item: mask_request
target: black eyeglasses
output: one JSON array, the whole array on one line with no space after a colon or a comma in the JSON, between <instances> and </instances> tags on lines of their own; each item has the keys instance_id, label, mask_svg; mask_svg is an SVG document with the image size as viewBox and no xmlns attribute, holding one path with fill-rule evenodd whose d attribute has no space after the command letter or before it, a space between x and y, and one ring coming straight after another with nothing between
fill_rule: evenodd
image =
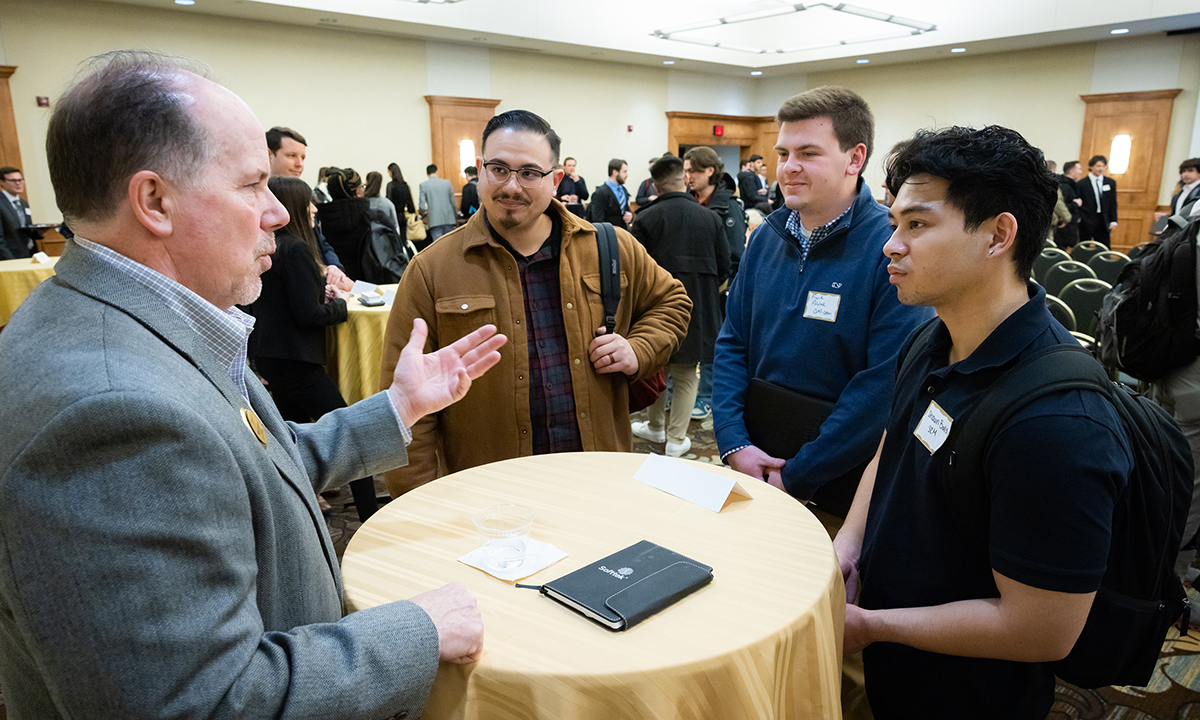
<instances>
[{"instance_id":1,"label":"black eyeglasses","mask_svg":"<svg viewBox=\"0 0 1200 720\"><path fill-rule=\"evenodd\" d=\"M483 167L487 170L492 181L502 185L507 182L511 175L515 172L519 184L526 188L533 188L544 178L555 170L542 171L529 167L525 167L515 170L502 163L494 161L483 162Z\"/></svg>"}]
</instances>

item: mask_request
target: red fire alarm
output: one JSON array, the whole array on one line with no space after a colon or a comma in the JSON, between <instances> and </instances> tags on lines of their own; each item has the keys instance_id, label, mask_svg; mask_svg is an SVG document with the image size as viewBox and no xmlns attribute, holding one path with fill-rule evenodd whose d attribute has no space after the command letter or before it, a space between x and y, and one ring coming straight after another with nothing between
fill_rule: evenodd
<instances>
[{"instance_id":1,"label":"red fire alarm","mask_svg":"<svg viewBox=\"0 0 1200 720\"><path fill-rule=\"evenodd\" d=\"M724 125L713 125L713 136L723 136L724 132Z\"/></svg>"},{"instance_id":2,"label":"red fire alarm","mask_svg":"<svg viewBox=\"0 0 1200 720\"><path fill-rule=\"evenodd\" d=\"M50 101L49 97L45 96L36 96L37 107L44 108L50 108Z\"/></svg>"}]
</instances>

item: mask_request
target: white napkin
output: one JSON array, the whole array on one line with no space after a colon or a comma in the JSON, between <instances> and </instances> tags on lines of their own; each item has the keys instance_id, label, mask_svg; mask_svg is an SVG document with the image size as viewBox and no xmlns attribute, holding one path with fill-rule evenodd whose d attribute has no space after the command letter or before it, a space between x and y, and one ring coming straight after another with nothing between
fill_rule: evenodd
<instances>
[{"instance_id":1,"label":"white napkin","mask_svg":"<svg viewBox=\"0 0 1200 720\"><path fill-rule=\"evenodd\" d=\"M378 294L378 286L368 282L360 280L355 280L350 292L357 295L368 294Z\"/></svg>"},{"instance_id":2,"label":"white napkin","mask_svg":"<svg viewBox=\"0 0 1200 720\"><path fill-rule=\"evenodd\" d=\"M487 567L486 560L486 546L481 546L459 558L458 561L470 566L481 570L502 580L514 582L534 574L568 556L568 554L560 550L552 544L531 539L525 537L526 553L523 564L507 570L494 570Z\"/></svg>"}]
</instances>

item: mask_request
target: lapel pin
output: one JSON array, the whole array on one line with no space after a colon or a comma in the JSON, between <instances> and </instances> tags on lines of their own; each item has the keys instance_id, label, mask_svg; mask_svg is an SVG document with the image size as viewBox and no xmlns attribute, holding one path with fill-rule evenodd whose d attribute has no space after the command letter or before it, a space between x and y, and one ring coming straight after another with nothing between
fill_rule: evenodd
<instances>
[{"instance_id":1,"label":"lapel pin","mask_svg":"<svg viewBox=\"0 0 1200 720\"><path fill-rule=\"evenodd\" d=\"M241 417L246 425L265 448L267 444L267 432L265 426L256 414L251 409L245 408L241 408Z\"/></svg>"}]
</instances>

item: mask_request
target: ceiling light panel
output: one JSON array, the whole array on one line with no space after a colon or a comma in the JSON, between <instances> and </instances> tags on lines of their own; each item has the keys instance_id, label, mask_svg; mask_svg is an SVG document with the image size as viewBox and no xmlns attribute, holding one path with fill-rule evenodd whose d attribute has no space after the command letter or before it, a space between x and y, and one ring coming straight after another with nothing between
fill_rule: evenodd
<instances>
[{"instance_id":1,"label":"ceiling light panel","mask_svg":"<svg viewBox=\"0 0 1200 720\"><path fill-rule=\"evenodd\" d=\"M762 4L756 9L676 26L662 28L651 34L662 39L721 48L747 53L789 53L839 45L847 45L906 37L936 30L934 24L846 4Z\"/></svg>"}]
</instances>

